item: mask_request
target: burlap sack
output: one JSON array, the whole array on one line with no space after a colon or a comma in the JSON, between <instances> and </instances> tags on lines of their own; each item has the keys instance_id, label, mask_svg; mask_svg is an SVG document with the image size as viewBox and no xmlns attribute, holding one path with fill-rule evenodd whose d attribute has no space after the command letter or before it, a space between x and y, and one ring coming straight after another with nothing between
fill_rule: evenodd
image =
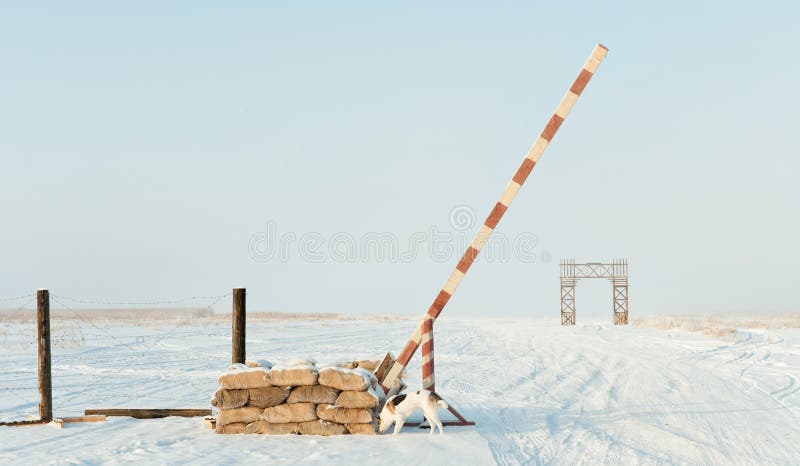
<instances>
[{"instance_id":1,"label":"burlap sack","mask_svg":"<svg viewBox=\"0 0 800 466\"><path fill-rule=\"evenodd\" d=\"M239 422L233 423L220 426L219 424L214 431L218 434L240 434L244 433L247 424Z\"/></svg>"},{"instance_id":2,"label":"burlap sack","mask_svg":"<svg viewBox=\"0 0 800 466\"><path fill-rule=\"evenodd\" d=\"M218 378L219 383L222 388L229 389L244 389L266 387L272 385L264 378L268 373L266 369L258 367L259 368L250 368L231 371L221 374Z\"/></svg>"},{"instance_id":3,"label":"burlap sack","mask_svg":"<svg viewBox=\"0 0 800 466\"><path fill-rule=\"evenodd\" d=\"M317 420L317 416L315 410L315 405L311 403L297 403L293 404L284 404L264 409L260 419L273 423L279 423L302 422Z\"/></svg>"},{"instance_id":4,"label":"burlap sack","mask_svg":"<svg viewBox=\"0 0 800 466\"><path fill-rule=\"evenodd\" d=\"M361 369L350 369L335 367L330 367L321 370L319 373L318 384L328 386L341 390L362 391L366 390L371 384L371 378L375 378L370 373Z\"/></svg>"},{"instance_id":5,"label":"burlap sack","mask_svg":"<svg viewBox=\"0 0 800 466\"><path fill-rule=\"evenodd\" d=\"M316 413L319 419L334 422L341 424L353 423L353 424L373 422L373 415L371 410L367 409L363 409L341 408L326 404L321 404L317 406Z\"/></svg>"},{"instance_id":6,"label":"burlap sack","mask_svg":"<svg viewBox=\"0 0 800 466\"><path fill-rule=\"evenodd\" d=\"M291 366L273 367L268 373L267 377L271 385L278 386L288 386L290 387L316 385L318 378L318 368L308 365L302 365L300 366Z\"/></svg>"},{"instance_id":7,"label":"burlap sack","mask_svg":"<svg viewBox=\"0 0 800 466\"><path fill-rule=\"evenodd\" d=\"M337 365L341 367L349 369L361 368L366 370L370 372L374 372L379 365L381 364L381 360L356 360L354 361L350 361L343 363Z\"/></svg>"},{"instance_id":8,"label":"burlap sack","mask_svg":"<svg viewBox=\"0 0 800 466\"><path fill-rule=\"evenodd\" d=\"M343 391L337 398L334 404L338 407L349 408L366 408L373 409L378 403L378 398L370 391Z\"/></svg>"},{"instance_id":9,"label":"burlap sack","mask_svg":"<svg viewBox=\"0 0 800 466\"><path fill-rule=\"evenodd\" d=\"M329 404L334 404L339 395L340 391L334 388L328 387L321 385L313 385L294 388L286 401L287 404L300 403L311 403L318 404L322 403Z\"/></svg>"},{"instance_id":10,"label":"burlap sack","mask_svg":"<svg viewBox=\"0 0 800 466\"><path fill-rule=\"evenodd\" d=\"M259 388L249 389L249 399L246 405L262 408L266 408L279 405L284 403L289 395L290 391L289 387L265 387Z\"/></svg>"},{"instance_id":11,"label":"burlap sack","mask_svg":"<svg viewBox=\"0 0 800 466\"><path fill-rule=\"evenodd\" d=\"M273 365L271 362L263 359L259 359L255 360L246 360L245 363L246 366L251 368L258 367L262 367L266 369L270 369Z\"/></svg>"},{"instance_id":12,"label":"burlap sack","mask_svg":"<svg viewBox=\"0 0 800 466\"><path fill-rule=\"evenodd\" d=\"M299 424L299 433L302 435L321 435L325 436L346 434L347 430L344 425L334 423L321 420L306 422Z\"/></svg>"},{"instance_id":13,"label":"burlap sack","mask_svg":"<svg viewBox=\"0 0 800 466\"><path fill-rule=\"evenodd\" d=\"M356 367L361 368L370 372L374 372L376 368L380 365L381 361L379 360L360 360L356 362Z\"/></svg>"},{"instance_id":14,"label":"burlap sack","mask_svg":"<svg viewBox=\"0 0 800 466\"><path fill-rule=\"evenodd\" d=\"M354 373L355 372L360 374L368 380L369 385L375 387L379 385L379 382L376 376L371 372L365 369L359 367L359 368L354 369Z\"/></svg>"},{"instance_id":15,"label":"burlap sack","mask_svg":"<svg viewBox=\"0 0 800 466\"><path fill-rule=\"evenodd\" d=\"M314 366L316 365L316 361L312 359L297 359L293 360L290 360L284 365L289 366Z\"/></svg>"},{"instance_id":16,"label":"burlap sack","mask_svg":"<svg viewBox=\"0 0 800 466\"><path fill-rule=\"evenodd\" d=\"M216 391L216 392L211 401L211 405L221 409L232 409L241 407L248 403L248 390L240 389L229 390L221 388Z\"/></svg>"},{"instance_id":17,"label":"burlap sack","mask_svg":"<svg viewBox=\"0 0 800 466\"><path fill-rule=\"evenodd\" d=\"M372 435L376 435L377 429L376 423L374 421L373 423L355 424L345 424L345 427L350 434Z\"/></svg>"},{"instance_id":18,"label":"burlap sack","mask_svg":"<svg viewBox=\"0 0 800 466\"><path fill-rule=\"evenodd\" d=\"M245 423L245 424L259 420L263 412L263 409L254 407L244 407L240 408L219 410L217 414L217 426L222 426L235 423Z\"/></svg>"},{"instance_id":19,"label":"burlap sack","mask_svg":"<svg viewBox=\"0 0 800 466\"><path fill-rule=\"evenodd\" d=\"M299 423L271 423L261 420L247 424L244 430L244 433L249 434L261 434L276 435L297 434L299 431Z\"/></svg>"}]
</instances>

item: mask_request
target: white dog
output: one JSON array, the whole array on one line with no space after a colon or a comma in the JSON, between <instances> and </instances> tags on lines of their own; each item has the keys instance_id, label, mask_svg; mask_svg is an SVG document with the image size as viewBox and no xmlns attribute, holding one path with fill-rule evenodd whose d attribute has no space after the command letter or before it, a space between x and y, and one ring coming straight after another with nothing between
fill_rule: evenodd
<instances>
[{"instance_id":1,"label":"white dog","mask_svg":"<svg viewBox=\"0 0 800 466\"><path fill-rule=\"evenodd\" d=\"M388 399L383 408L379 417L379 432L384 433L394 422L395 426L393 434L397 434L402 428L407 418L416 410L421 409L424 416L429 422L431 429L430 433L433 434L436 427L438 427L440 435L443 433L443 427L438 415L438 408L447 409L449 406L434 392L426 390L420 390L413 393L396 395Z\"/></svg>"}]
</instances>

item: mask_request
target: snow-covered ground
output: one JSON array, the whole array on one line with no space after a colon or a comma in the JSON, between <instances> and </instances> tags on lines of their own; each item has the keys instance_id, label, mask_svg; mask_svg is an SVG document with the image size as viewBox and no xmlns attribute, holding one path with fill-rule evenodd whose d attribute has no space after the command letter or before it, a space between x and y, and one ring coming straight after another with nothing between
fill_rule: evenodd
<instances>
[{"instance_id":1,"label":"snow-covered ground","mask_svg":"<svg viewBox=\"0 0 800 466\"><path fill-rule=\"evenodd\" d=\"M425 430L406 428L398 437L217 435L203 426L201 417L142 420L111 418L106 422L68 425L61 431L50 426L0 427L0 464L151 462L156 464L193 462L214 463L256 462L350 464L756 464L798 464L800 452L800 329L742 330L725 340L687 331L591 324L563 327L552 321L506 320L458 320L445 317L436 322L437 390L478 426L446 428L445 436L429 436ZM53 321L53 375L55 416L80 415L86 407L205 407L216 388L216 377L230 362L230 324L200 318L192 324L164 322L142 326L101 321ZM376 357L390 350L397 353L414 327L414 321L331 321L252 321L248 326L248 357L277 361L297 357L321 360ZM0 322L0 420L24 419L37 410L35 339L31 322ZM409 369L409 386L420 384L418 357Z\"/></svg>"}]
</instances>

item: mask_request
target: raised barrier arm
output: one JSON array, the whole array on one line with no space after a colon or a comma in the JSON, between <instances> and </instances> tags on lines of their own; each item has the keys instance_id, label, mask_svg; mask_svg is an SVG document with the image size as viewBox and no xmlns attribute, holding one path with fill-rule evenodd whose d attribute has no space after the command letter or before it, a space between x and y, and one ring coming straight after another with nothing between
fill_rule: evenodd
<instances>
[{"instance_id":1,"label":"raised barrier arm","mask_svg":"<svg viewBox=\"0 0 800 466\"><path fill-rule=\"evenodd\" d=\"M454 270L424 316L424 320L434 320L438 317L491 234L550 142L609 50L599 43L593 51L569 90L563 98L545 127L529 151L498 201L479 230ZM422 334L422 323L415 330L381 384L386 393L406 366L420 345Z\"/></svg>"}]
</instances>

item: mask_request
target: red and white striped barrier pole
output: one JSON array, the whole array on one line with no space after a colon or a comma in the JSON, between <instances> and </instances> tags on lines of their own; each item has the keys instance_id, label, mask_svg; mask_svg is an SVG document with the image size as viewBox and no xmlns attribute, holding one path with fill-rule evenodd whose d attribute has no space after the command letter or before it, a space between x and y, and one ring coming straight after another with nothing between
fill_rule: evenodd
<instances>
[{"instance_id":1,"label":"red and white striped barrier pole","mask_svg":"<svg viewBox=\"0 0 800 466\"><path fill-rule=\"evenodd\" d=\"M386 393L407 365L421 343L424 325L430 325L432 330L432 323L439 315L502 217L541 156L602 61L606 56L608 49L599 43L593 51L569 90L563 98L545 127L529 151L503 193L463 256L428 310L423 321L416 329L381 384ZM433 373L432 354L430 355L431 383Z\"/></svg>"},{"instance_id":2,"label":"red and white striped barrier pole","mask_svg":"<svg viewBox=\"0 0 800 466\"><path fill-rule=\"evenodd\" d=\"M434 358L433 320L434 319L426 317L421 324L422 370L423 388L431 391L435 391Z\"/></svg>"}]
</instances>

